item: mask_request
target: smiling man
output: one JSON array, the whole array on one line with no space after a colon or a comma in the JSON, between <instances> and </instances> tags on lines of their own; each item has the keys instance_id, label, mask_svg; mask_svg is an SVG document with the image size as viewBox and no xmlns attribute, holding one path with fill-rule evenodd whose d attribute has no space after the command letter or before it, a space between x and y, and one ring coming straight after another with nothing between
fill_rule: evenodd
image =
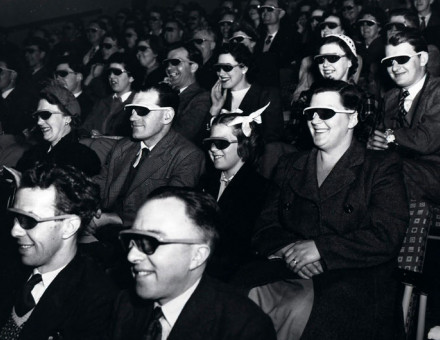
<instances>
[{"instance_id":1,"label":"smiling man","mask_svg":"<svg viewBox=\"0 0 440 340\"><path fill-rule=\"evenodd\" d=\"M24 173L11 212L14 219L11 234L16 241L21 261L26 268L23 280L17 279L17 284L9 291L0 290L0 339L35 340L58 339L102 339L102 335L109 325L111 311L116 292L112 284L103 271L89 259L80 255L78 251L77 238L83 227L88 224L98 208L99 202L99 188L81 172L70 166L59 167L42 163ZM14 282L14 278L2 277L2 281Z\"/></svg>"},{"instance_id":2,"label":"smiling man","mask_svg":"<svg viewBox=\"0 0 440 340\"><path fill-rule=\"evenodd\" d=\"M169 185L195 187L204 169L204 153L171 128L172 122L176 114L179 100L177 93L164 83L150 88L144 92L137 93L131 105L127 105L125 109L130 118L133 139L126 138L119 141L115 146L109 160L97 180L101 187L102 205L105 213L98 219L94 219L97 225L113 224L131 226L137 211L151 191L159 187Z\"/></svg>"},{"instance_id":3,"label":"smiling man","mask_svg":"<svg viewBox=\"0 0 440 340\"><path fill-rule=\"evenodd\" d=\"M384 111L385 115L382 127L378 130L375 130L368 143L369 148L377 150L384 150L392 146L403 157L403 172L409 198L421 200L427 200L436 204L440 203L440 79L430 76L426 70L429 57L426 42L417 30L405 29L390 38L386 50L386 57L381 61L398 88L390 90L385 96Z\"/></svg>"},{"instance_id":4,"label":"smiling man","mask_svg":"<svg viewBox=\"0 0 440 340\"><path fill-rule=\"evenodd\" d=\"M201 52L191 44L177 46L168 52L167 59L163 61L170 85L179 92L180 102L178 111L173 122L173 128L185 137L197 145L201 145L201 140L203 139L206 125L209 121L210 96L208 91L200 87L196 79L196 73L203 64L203 60Z\"/></svg>"},{"instance_id":5,"label":"smiling man","mask_svg":"<svg viewBox=\"0 0 440 340\"><path fill-rule=\"evenodd\" d=\"M270 320L255 304L231 288L204 275L206 265L217 240L220 223L220 209L212 196L189 189L168 187L154 191L138 212L133 227L120 233L120 238L127 253L135 283L135 294L130 294L127 290L121 293L116 304L112 340L133 339L159 339L166 340L185 339L198 340L257 339L273 340L277 337Z\"/></svg>"}]
</instances>

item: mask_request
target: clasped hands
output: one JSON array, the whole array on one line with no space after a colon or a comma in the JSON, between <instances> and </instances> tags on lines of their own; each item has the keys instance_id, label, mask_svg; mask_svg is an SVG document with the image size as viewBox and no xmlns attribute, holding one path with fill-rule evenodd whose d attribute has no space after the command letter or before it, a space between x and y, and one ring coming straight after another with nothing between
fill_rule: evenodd
<instances>
[{"instance_id":1,"label":"clasped hands","mask_svg":"<svg viewBox=\"0 0 440 340\"><path fill-rule=\"evenodd\" d=\"M305 279L311 279L315 275L321 274L323 271L323 269L321 261L321 257L314 241L312 240L303 240L288 245L277 252L284 260L288 268L296 273L301 277Z\"/></svg>"}]
</instances>

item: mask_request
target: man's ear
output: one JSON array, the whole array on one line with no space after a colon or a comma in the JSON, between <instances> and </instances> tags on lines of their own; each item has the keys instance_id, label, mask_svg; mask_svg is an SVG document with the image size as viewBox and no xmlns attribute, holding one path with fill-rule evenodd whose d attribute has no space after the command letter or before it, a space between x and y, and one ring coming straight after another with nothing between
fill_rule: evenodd
<instances>
[{"instance_id":1,"label":"man's ear","mask_svg":"<svg viewBox=\"0 0 440 340\"><path fill-rule=\"evenodd\" d=\"M281 9L280 10L279 19L282 19L285 15L286 14L285 10Z\"/></svg>"},{"instance_id":2,"label":"man's ear","mask_svg":"<svg viewBox=\"0 0 440 340\"><path fill-rule=\"evenodd\" d=\"M429 56L428 52L424 51L422 51L420 55L420 62L421 66L426 66L429 60Z\"/></svg>"},{"instance_id":3,"label":"man's ear","mask_svg":"<svg viewBox=\"0 0 440 340\"><path fill-rule=\"evenodd\" d=\"M200 245L196 245L197 247L193 256L191 260L189 270L193 270L197 268L206 263L206 261L207 261L211 251L209 246L206 244L202 244Z\"/></svg>"},{"instance_id":4,"label":"man's ear","mask_svg":"<svg viewBox=\"0 0 440 340\"><path fill-rule=\"evenodd\" d=\"M190 68L191 66L191 73L194 73L198 70L199 66L197 63L191 63Z\"/></svg>"},{"instance_id":5,"label":"man's ear","mask_svg":"<svg viewBox=\"0 0 440 340\"><path fill-rule=\"evenodd\" d=\"M166 110L165 109L162 118L162 123L166 125L171 124L173 120L175 114L174 109L170 108Z\"/></svg>"},{"instance_id":6,"label":"man's ear","mask_svg":"<svg viewBox=\"0 0 440 340\"><path fill-rule=\"evenodd\" d=\"M356 111L355 113L351 114L349 114L349 122L348 127L349 129L353 129L358 123L358 112Z\"/></svg>"},{"instance_id":7,"label":"man's ear","mask_svg":"<svg viewBox=\"0 0 440 340\"><path fill-rule=\"evenodd\" d=\"M74 236L78 231L81 225L81 219L77 216L73 216L63 221L63 229L62 238L64 239L68 239Z\"/></svg>"}]
</instances>

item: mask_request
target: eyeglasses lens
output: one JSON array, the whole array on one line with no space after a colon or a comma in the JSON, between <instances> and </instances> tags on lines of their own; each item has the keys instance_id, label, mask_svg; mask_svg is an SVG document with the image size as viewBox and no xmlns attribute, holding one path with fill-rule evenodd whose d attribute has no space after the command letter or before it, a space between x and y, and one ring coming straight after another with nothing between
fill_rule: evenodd
<instances>
[{"instance_id":1,"label":"eyeglasses lens","mask_svg":"<svg viewBox=\"0 0 440 340\"><path fill-rule=\"evenodd\" d=\"M400 65L406 64L410 59L412 57L408 56L397 56L385 60L383 61L383 65L386 67L391 67L395 61Z\"/></svg>"},{"instance_id":2,"label":"eyeglasses lens","mask_svg":"<svg viewBox=\"0 0 440 340\"><path fill-rule=\"evenodd\" d=\"M47 120L51 117L52 113L53 112L48 111L41 111L37 112L33 115L35 119L38 119L39 117L44 120Z\"/></svg>"},{"instance_id":3,"label":"eyeglasses lens","mask_svg":"<svg viewBox=\"0 0 440 340\"><path fill-rule=\"evenodd\" d=\"M167 59L165 61L164 59L163 65L164 63L165 67L168 67L170 65L174 66L178 66L181 62L181 60L179 59Z\"/></svg>"},{"instance_id":4,"label":"eyeglasses lens","mask_svg":"<svg viewBox=\"0 0 440 340\"><path fill-rule=\"evenodd\" d=\"M305 108L303 112L305 117L308 121L312 121L314 117L315 113L316 113L321 120L326 120L331 118L337 113L333 110L328 108Z\"/></svg>"},{"instance_id":5,"label":"eyeglasses lens","mask_svg":"<svg viewBox=\"0 0 440 340\"><path fill-rule=\"evenodd\" d=\"M216 72L221 72L222 69L225 72L231 72L233 70L234 66L225 64L216 64L218 65L214 65L214 68Z\"/></svg>"},{"instance_id":6,"label":"eyeglasses lens","mask_svg":"<svg viewBox=\"0 0 440 340\"><path fill-rule=\"evenodd\" d=\"M363 20L365 21L360 21L359 24L359 26L366 26L371 27L375 25L376 23L372 21L371 21Z\"/></svg>"},{"instance_id":7,"label":"eyeglasses lens","mask_svg":"<svg viewBox=\"0 0 440 340\"><path fill-rule=\"evenodd\" d=\"M168 32L173 32L174 30L174 28L172 27L165 27L165 31Z\"/></svg>"},{"instance_id":8,"label":"eyeglasses lens","mask_svg":"<svg viewBox=\"0 0 440 340\"><path fill-rule=\"evenodd\" d=\"M151 111L150 109L142 107L128 107L124 109L130 113L130 114L134 111L138 116L143 117L149 114Z\"/></svg>"},{"instance_id":9,"label":"eyeglasses lens","mask_svg":"<svg viewBox=\"0 0 440 340\"><path fill-rule=\"evenodd\" d=\"M124 72L124 71L120 69L116 68L110 68L108 71L109 75L114 74L112 75L119 76Z\"/></svg>"},{"instance_id":10,"label":"eyeglasses lens","mask_svg":"<svg viewBox=\"0 0 440 340\"><path fill-rule=\"evenodd\" d=\"M204 147L209 150L212 146L213 145L219 150L223 150L229 147L231 144L229 141L221 139L206 139L208 140L204 140L203 143Z\"/></svg>"},{"instance_id":11,"label":"eyeglasses lens","mask_svg":"<svg viewBox=\"0 0 440 340\"><path fill-rule=\"evenodd\" d=\"M260 6L259 9L261 13L262 11L262 13L266 11L270 13L274 11L275 9L275 7L269 6Z\"/></svg>"},{"instance_id":12,"label":"eyeglasses lens","mask_svg":"<svg viewBox=\"0 0 440 340\"><path fill-rule=\"evenodd\" d=\"M16 213L11 213L13 218L16 219L19 224L23 229L28 230L29 230L35 227L38 223L36 220L29 216L23 215Z\"/></svg>"},{"instance_id":13,"label":"eyeglasses lens","mask_svg":"<svg viewBox=\"0 0 440 340\"><path fill-rule=\"evenodd\" d=\"M352 6L344 6L343 8L342 6L342 11L350 11L354 9L354 7Z\"/></svg>"},{"instance_id":14,"label":"eyeglasses lens","mask_svg":"<svg viewBox=\"0 0 440 340\"><path fill-rule=\"evenodd\" d=\"M146 46L138 46L137 48L138 52L146 52L148 49L148 47Z\"/></svg>"},{"instance_id":15,"label":"eyeglasses lens","mask_svg":"<svg viewBox=\"0 0 440 340\"><path fill-rule=\"evenodd\" d=\"M203 44L204 40L202 39L193 39L193 42L198 45L199 45Z\"/></svg>"},{"instance_id":16,"label":"eyeglasses lens","mask_svg":"<svg viewBox=\"0 0 440 340\"><path fill-rule=\"evenodd\" d=\"M235 37L231 39L231 42L234 43L239 43L243 42L245 38L241 36L237 36L239 37Z\"/></svg>"},{"instance_id":17,"label":"eyeglasses lens","mask_svg":"<svg viewBox=\"0 0 440 340\"><path fill-rule=\"evenodd\" d=\"M332 64L337 62L338 61L342 58L342 56L334 55L327 55L323 56L317 56L315 59L315 61L319 64L324 64L325 60L327 60L327 62L332 63Z\"/></svg>"},{"instance_id":18,"label":"eyeglasses lens","mask_svg":"<svg viewBox=\"0 0 440 340\"><path fill-rule=\"evenodd\" d=\"M324 22L320 24L320 28L323 29L327 28L332 29L334 29L338 27L338 24L333 22Z\"/></svg>"},{"instance_id":19,"label":"eyeglasses lens","mask_svg":"<svg viewBox=\"0 0 440 340\"><path fill-rule=\"evenodd\" d=\"M112 48L114 46L112 44L108 43L103 43L102 45L104 49L108 49L108 50Z\"/></svg>"},{"instance_id":20,"label":"eyeglasses lens","mask_svg":"<svg viewBox=\"0 0 440 340\"><path fill-rule=\"evenodd\" d=\"M125 234L121 234L120 237L123 248L128 252L131 248L132 241L139 250L148 255L153 255L159 245L159 241L151 236L143 235Z\"/></svg>"},{"instance_id":21,"label":"eyeglasses lens","mask_svg":"<svg viewBox=\"0 0 440 340\"><path fill-rule=\"evenodd\" d=\"M59 70L61 71L55 71L55 75L63 78L67 76L69 73L70 72L63 70Z\"/></svg>"}]
</instances>

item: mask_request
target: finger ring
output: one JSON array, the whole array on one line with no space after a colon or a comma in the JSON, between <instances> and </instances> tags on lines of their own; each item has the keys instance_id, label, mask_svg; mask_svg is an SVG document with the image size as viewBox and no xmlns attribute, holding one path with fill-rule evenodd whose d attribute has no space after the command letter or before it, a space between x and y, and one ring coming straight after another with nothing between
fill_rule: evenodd
<instances>
[{"instance_id":1,"label":"finger ring","mask_svg":"<svg viewBox=\"0 0 440 340\"><path fill-rule=\"evenodd\" d=\"M295 259L293 259L294 264L296 265L297 264L297 260Z\"/></svg>"}]
</instances>

